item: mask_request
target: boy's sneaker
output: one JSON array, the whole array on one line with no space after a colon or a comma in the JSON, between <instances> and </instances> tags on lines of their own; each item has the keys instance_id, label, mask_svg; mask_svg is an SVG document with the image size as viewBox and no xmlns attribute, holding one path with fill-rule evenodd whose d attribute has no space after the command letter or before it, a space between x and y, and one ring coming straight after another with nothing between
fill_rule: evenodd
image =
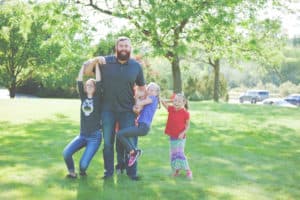
<instances>
[{"instance_id":1,"label":"boy's sneaker","mask_svg":"<svg viewBox=\"0 0 300 200\"><path fill-rule=\"evenodd\" d=\"M186 177L190 180L192 180L193 179L192 172L191 170L188 170L186 174Z\"/></svg>"},{"instance_id":2,"label":"boy's sneaker","mask_svg":"<svg viewBox=\"0 0 300 200\"><path fill-rule=\"evenodd\" d=\"M134 166L134 164L138 158L139 158L142 153L143 152L139 149L138 149L133 152L135 153L130 154L130 157L128 162L128 166L131 167L133 164Z\"/></svg>"},{"instance_id":3,"label":"boy's sneaker","mask_svg":"<svg viewBox=\"0 0 300 200\"><path fill-rule=\"evenodd\" d=\"M71 179L76 179L77 178L77 174L73 173L73 174L70 173L66 175L66 178Z\"/></svg>"}]
</instances>

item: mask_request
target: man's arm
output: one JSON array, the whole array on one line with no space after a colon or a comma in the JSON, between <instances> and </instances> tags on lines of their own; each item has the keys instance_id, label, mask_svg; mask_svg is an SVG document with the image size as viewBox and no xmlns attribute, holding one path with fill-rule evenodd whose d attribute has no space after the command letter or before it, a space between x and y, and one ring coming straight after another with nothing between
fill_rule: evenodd
<instances>
[{"instance_id":1,"label":"man's arm","mask_svg":"<svg viewBox=\"0 0 300 200\"><path fill-rule=\"evenodd\" d=\"M84 74L91 76L95 75L94 74L94 69L97 63L100 63L98 64L102 65L106 64L105 58L102 56L98 56L100 57L96 57L89 60L85 62L84 62L83 66L84 64Z\"/></svg>"},{"instance_id":2,"label":"man's arm","mask_svg":"<svg viewBox=\"0 0 300 200\"><path fill-rule=\"evenodd\" d=\"M140 94L144 94L143 98L144 97L145 99L147 95L146 91L146 88L144 84L143 86L138 86L137 89Z\"/></svg>"}]
</instances>

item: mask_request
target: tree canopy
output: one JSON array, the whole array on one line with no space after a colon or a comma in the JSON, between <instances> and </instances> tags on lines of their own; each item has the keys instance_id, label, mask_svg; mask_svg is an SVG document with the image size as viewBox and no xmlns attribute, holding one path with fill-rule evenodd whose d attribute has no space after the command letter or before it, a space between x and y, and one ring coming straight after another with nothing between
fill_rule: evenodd
<instances>
[{"instance_id":1,"label":"tree canopy","mask_svg":"<svg viewBox=\"0 0 300 200\"><path fill-rule=\"evenodd\" d=\"M141 40L146 41L153 47L154 54L163 56L167 58L171 64L173 80L173 88L174 92L182 92L182 86L180 60L185 57L193 44L197 41L200 47L206 54L206 61L215 66L223 59L241 58L241 56L252 57L259 56L269 46L263 43L271 43L277 38L272 36L280 29L276 28L276 22L269 21L265 20L264 29L259 29L264 25L254 27L259 21L259 12L266 8L270 4L278 8L283 8L286 1L278 0L267 1L261 0L251 0L247 1L243 0L227 0L221 1L215 0L211 1L201 0L153 0L143 1L139 0L117 1L104 1L107 3L91 0L80 0L76 2L91 7L95 10L113 16L128 19L129 23L135 26L136 34ZM263 54L261 58L267 58ZM216 101L218 94L216 93ZM219 89L215 88L216 92Z\"/></svg>"},{"instance_id":2,"label":"tree canopy","mask_svg":"<svg viewBox=\"0 0 300 200\"><path fill-rule=\"evenodd\" d=\"M79 60L83 61L81 56L86 55L87 46L91 43L88 37L88 29L84 28L82 20L75 7L70 7L65 4L56 2L35 4L25 3L19 3L14 2L10 3L5 3L1 6L0 15L0 83L9 89L11 98L15 97L16 87L21 85L26 80L34 75L38 74L42 82L46 85L54 85L56 86L66 84L66 79L70 79L69 75L73 73L74 79L74 65L78 65Z\"/></svg>"}]
</instances>

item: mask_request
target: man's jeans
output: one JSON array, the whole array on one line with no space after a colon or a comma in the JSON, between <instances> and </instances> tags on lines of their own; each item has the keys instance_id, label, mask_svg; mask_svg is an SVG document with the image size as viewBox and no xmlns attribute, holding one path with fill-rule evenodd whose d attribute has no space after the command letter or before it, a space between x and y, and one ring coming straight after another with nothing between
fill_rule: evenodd
<instances>
[{"instance_id":1,"label":"man's jeans","mask_svg":"<svg viewBox=\"0 0 300 200\"><path fill-rule=\"evenodd\" d=\"M114 172L114 151L115 131L115 126L116 122L119 122L119 128L121 129L133 126L135 125L135 115L134 113L130 111L126 112L117 112L103 111L101 116L102 118L103 137L104 141L104 147L103 154L104 160L105 176L112 176ZM116 143L117 154L118 164L125 163L129 162L127 157L125 159L125 154L124 147L119 145L121 145L120 141ZM127 175L131 177L132 177L136 176L137 168L137 164L132 165L134 166L128 167L127 164L126 165ZM137 146L137 137L135 137L130 138L130 139L135 146Z\"/></svg>"},{"instance_id":2,"label":"man's jeans","mask_svg":"<svg viewBox=\"0 0 300 200\"><path fill-rule=\"evenodd\" d=\"M81 158L80 163L80 171L84 173L87 169L91 160L99 148L101 143L102 137L100 130L98 130L88 136L84 135L79 135L74 138L65 148L63 152L63 156L69 172L75 172L74 162L72 156L73 154L79 150L84 147L86 147L86 148Z\"/></svg>"}]
</instances>

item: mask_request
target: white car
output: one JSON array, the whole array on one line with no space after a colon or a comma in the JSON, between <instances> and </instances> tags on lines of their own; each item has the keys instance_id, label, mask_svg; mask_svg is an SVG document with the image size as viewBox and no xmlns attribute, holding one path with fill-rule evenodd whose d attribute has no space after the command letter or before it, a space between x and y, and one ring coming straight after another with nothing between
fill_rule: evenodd
<instances>
[{"instance_id":1,"label":"white car","mask_svg":"<svg viewBox=\"0 0 300 200\"><path fill-rule=\"evenodd\" d=\"M292 108L298 107L290 103L283 99L279 98L269 98L262 101L263 106L264 105L272 105L286 107L294 107Z\"/></svg>"}]
</instances>

